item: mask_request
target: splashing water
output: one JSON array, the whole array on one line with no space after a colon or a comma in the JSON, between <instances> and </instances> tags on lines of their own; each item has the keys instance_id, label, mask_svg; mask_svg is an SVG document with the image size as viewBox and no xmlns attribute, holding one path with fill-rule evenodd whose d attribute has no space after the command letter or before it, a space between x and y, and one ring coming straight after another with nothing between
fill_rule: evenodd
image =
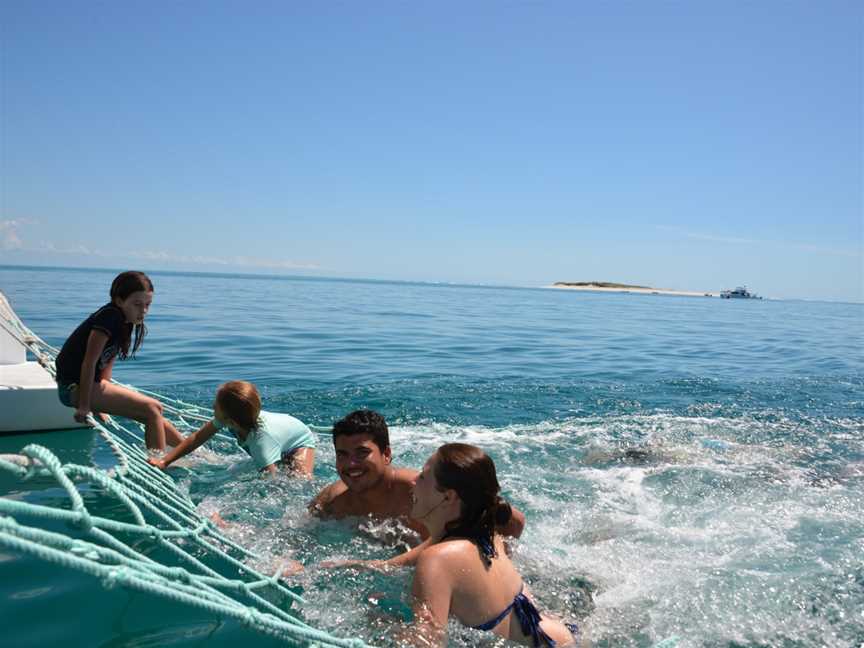
<instances>
[{"instance_id":1,"label":"splashing water","mask_svg":"<svg viewBox=\"0 0 864 648\"><path fill-rule=\"evenodd\" d=\"M864 637L864 306L791 302L738 303L656 296L572 294L546 291L377 283L154 275L157 290L149 336L139 358L116 368L119 378L207 406L218 383L236 377L256 381L267 409L290 412L311 424L326 426L355 407L375 407L390 421L395 464L417 467L443 442L462 441L483 446L495 460L505 496L527 515L526 531L514 547L514 559L544 609L584 620L597 646L648 646L674 635L682 647L861 647ZM314 480L258 479L247 457L228 442L200 450L172 473L205 512L217 510L234 526L228 532L266 560L295 559L307 567L291 581L309 603L299 614L315 627L384 646L409 613L410 569L390 574L320 569L320 561L349 557L384 558L400 550L403 535L391 524L311 519L305 504L335 476L332 444L326 434L320 436ZM111 645L193 644L234 645L244 631L137 598L125 608L96 586L6 556L0 594L13 611L59 609L55 602L73 600L66 619L58 610L55 635L11 624L15 645L43 645L66 632L83 643ZM101 273L0 269L1 285L30 326L57 344L86 313L66 296L92 294L92 311L107 285ZM452 646L497 645L495 637L450 624ZM76 445L67 436L65 454L97 465L106 458L98 443ZM17 493L0 484L3 495L49 501L53 494L32 484ZM1 453L37 437L0 438ZM90 634L72 630L83 616Z\"/></svg>"}]
</instances>

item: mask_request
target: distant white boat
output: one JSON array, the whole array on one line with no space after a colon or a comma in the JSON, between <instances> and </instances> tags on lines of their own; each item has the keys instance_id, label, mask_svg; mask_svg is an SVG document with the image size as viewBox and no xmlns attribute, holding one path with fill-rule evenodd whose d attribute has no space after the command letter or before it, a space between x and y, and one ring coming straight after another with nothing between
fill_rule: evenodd
<instances>
[{"instance_id":1,"label":"distant white boat","mask_svg":"<svg viewBox=\"0 0 864 648\"><path fill-rule=\"evenodd\" d=\"M85 427L73 420L73 409L64 406L59 402L56 383L51 373L37 361L27 361L27 332L4 295L0 291L0 433L26 432Z\"/></svg>"},{"instance_id":2,"label":"distant white boat","mask_svg":"<svg viewBox=\"0 0 864 648\"><path fill-rule=\"evenodd\" d=\"M763 299L759 296L749 292L745 286L735 287L735 290L724 290L720 293L721 298L730 299Z\"/></svg>"}]
</instances>

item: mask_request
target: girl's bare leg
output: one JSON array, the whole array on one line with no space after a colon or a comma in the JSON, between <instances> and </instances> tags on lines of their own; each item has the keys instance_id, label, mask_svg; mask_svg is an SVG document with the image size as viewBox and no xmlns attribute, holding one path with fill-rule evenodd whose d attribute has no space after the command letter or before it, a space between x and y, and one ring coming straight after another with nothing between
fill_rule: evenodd
<instances>
[{"instance_id":1,"label":"girl's bare leg","mask_svg":"<svg viewBox=\"0 0 864 648\"><path fill-rule=\"evenodd\" d=\"M145 425L145 442L148 449L164 450L166 437L165 420L162 414L162 405L156 400L129 389L111 383L107 381L100 381L94 384L91 394L91 410L122 416L141 422ZM180 434L174 429L174 433Z\"/></svg>"},{"instance_id":2,"label":"girl's bare leg","mask_svg":"<svg viewBox=\"0 0 864 648\"><path fill-rule=\"evenodd\" d=\"M175 447L185 438L168 419L163 417L163 424L165 432L166 441L168 445Z\"/></svg>"},{"instance_id":3,"label":"girl's bare leg","mask_svg":"<svg viewBox=\"0 0 864 648\"><path fill-rule=\"evenodd\" d=\"M283 457L283 461L288 467L294 473L305 478L310 478L313 476L315 453L315 448L300 448L295 450L289 455Z\"/></svg>"}]
</instances>

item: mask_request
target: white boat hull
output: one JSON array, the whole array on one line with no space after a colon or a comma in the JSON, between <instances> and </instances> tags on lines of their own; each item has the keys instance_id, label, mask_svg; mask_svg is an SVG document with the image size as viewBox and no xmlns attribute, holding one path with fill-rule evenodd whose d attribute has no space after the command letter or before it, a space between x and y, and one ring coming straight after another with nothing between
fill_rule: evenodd
<instances>
[{"instance_id":1,"label":"white boat hull","mask_svg":"<svg viewBox=\"0 0 864 648\"><path fill-rule=\"evenodd\" d=\"M0 326L0 433L27 432L87 427L76 422L73 417L73 410L64 406L59 402L56 384L50 373L37 362L27 360L26 348L4 328ZM9 321L14 316L8 303L0 292L0 316Z\"/></svg>"},{"instance_id":2,"label":"white boat hull","mask_svg":"<svg viewBox=\"0 0 864 648\"><path fill-rule=\"evenodd\" d=\"M56 385L50 374L35 361L11 365L0 365L0 433L40 431L84 427L73 419L73 409L64 406L59 402Z\"/></svg>"}]
</instances>

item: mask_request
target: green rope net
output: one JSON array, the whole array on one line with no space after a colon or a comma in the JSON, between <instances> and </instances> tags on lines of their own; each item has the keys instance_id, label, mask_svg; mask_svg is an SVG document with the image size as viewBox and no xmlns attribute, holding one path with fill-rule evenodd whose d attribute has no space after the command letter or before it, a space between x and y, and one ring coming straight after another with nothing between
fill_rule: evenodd
<instances>
[{"instance_id":1,"label":"green rope net","mask_svg":"<svg viewBox=\"0 0 864 648\"><path fill-rule=\"evenodd\" d=\"M304 599L280 582L281 566L269 577L248 566L246 562L262 560L224 535L214 523L200 514L190 498L176 488L172 479L146 461L142 427L136 424L122 425L111 417L105 423L88 418L116 459L116 465L108 470L62 462L46 447L29 444L16 455L0 455L0 470L23 481L36 477L53 479L68 497L68 508L56 508L0 496L0 547L96 576L106 588L119 587L144 592L202 609L218 618L235 620L254 630L291 643L316 646L365 647L363 640L338 638L309 626L287 611L295 604L302 604ZM57 351L25 327L0 292L0 327L26 347L53 377ZM182 433L189 433L211 418L208 410L142 390L137 391L160 399L165 413ZM79 490L85 486L116 502L111 519L90 513ZM44 528L57 527L60 521L78 538ZM219 566L236 577L228 578L213 567ZM146 544L152 548L147 555L138 549Z\"/></svg>"}]
</instances>

